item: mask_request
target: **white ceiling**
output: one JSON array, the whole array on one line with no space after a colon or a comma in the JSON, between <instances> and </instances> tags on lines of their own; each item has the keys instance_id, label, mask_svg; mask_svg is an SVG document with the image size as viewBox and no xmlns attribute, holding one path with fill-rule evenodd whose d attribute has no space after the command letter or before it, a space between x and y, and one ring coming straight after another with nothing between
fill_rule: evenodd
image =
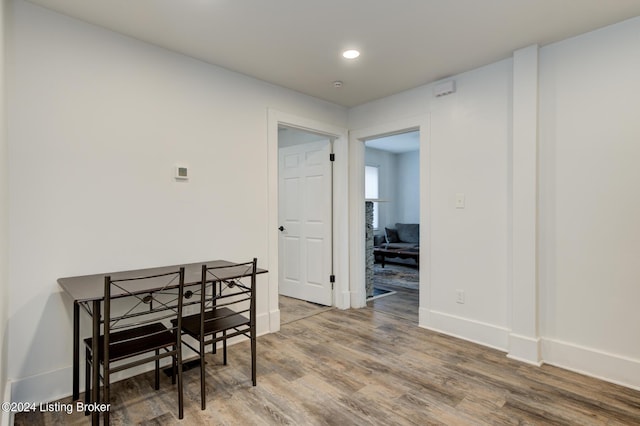
<instances>
[{"instance_id":1,"label":"white ceiling","mask_svg":"<svg viewBox=\"0 0 640 426\"><path fill-rule=\"evenodd\" d=\"M537 43L541 46L640 15L640 0L324 0L318 1L284 0L31 0L31 2L138 39L238 72L348 107L358 105L509 57L513 51ZM339 55L346 48L358 48L363 54L356 60L346 61ZM335 80L344 81L343 88L332 87Z\"/></svg>"},{"instance_id":2,"label":"white ceiling","mask_svg":"<svg viewBox=\"0 0 640 426\"><path fill-rule=\"evenodd\" d=\"M419 142L420 132L418 131L405 132L407 133L396 134L379 138L367 140L365 144L367 148L373 148L398 154L401 153L411 152L419 150Z\"/></svg>"}]
</instances>

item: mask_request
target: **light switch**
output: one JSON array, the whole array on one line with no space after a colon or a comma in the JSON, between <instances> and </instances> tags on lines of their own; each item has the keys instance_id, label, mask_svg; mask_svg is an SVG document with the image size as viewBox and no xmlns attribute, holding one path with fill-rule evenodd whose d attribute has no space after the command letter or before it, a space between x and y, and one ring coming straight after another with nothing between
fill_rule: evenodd
<instances>
[{"instance_id":1,"label":"light switch","mask_svg":"<svg viewBox=\"0 0 640 426\"><path fill-rule=\"evenodd\" d=\"M463 193L457 193L456 196L456 208L459 209L464 209L465 207L465 194Z\"/></svg>"}]
</instances>

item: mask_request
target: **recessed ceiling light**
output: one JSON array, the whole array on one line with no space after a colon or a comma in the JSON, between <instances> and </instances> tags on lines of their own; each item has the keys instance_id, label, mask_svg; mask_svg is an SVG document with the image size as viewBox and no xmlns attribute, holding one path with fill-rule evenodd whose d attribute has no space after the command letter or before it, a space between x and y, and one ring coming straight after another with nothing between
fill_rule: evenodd
<instances>
[{"instance_id":1,"label":"recessed ceiling light","mask_svg":"<svg viewBox=\"0 0 640 426\"><path fill-rule=\"evenodd\" d=\"M354 59L360 56L360 52L356 50L347 50L342 53L342 54L344 58L349 59Z\"/></svg>"}]
</instances>

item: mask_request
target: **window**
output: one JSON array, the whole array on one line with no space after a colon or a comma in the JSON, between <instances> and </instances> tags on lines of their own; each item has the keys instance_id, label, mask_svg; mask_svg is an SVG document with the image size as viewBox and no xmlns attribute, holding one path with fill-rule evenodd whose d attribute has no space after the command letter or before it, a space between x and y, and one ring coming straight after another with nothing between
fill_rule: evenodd
<instances>
[{"instance_id":1,"label":"window","mask_svg":"<svg viewBox=\"0 0 640 426\"><path fill-rule=\"evenodd\" d=\"M379 167L375 166L365 166L365 199L379 199ZM374 201L373 206L373 228L378 230L379 224L379 203Z\"/></svg>"}]
</instances>

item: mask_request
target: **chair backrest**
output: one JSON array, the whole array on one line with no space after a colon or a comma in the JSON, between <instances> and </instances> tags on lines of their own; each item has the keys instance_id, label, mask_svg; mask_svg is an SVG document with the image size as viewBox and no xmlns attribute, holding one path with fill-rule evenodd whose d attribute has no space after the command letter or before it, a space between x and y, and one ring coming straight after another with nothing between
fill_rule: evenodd
<instances>
[{"instance_id":1,"label":"chair backrest","mask_svg":"<svg viewBox=\"0 0 640 426\"><path fill-rule=\"evenodd\" d=\"M253 327L255 325L256 295L255 289L256 283L257 260L255 257L252 261L228 265L207 267L206 264L202 266L201 288L200 292L201 300L201 330L205 330L204 321L220 319L220 316L205 318L205 310L224 308L232 310L234 314L241 314L247 317ZM207 292L207 285L211 285L211 291Z\"/></svg>"},{"instance_id":2,"label":"chair backrest","mask_svg":"<svg viewBox=\"0 0 640 426\"><path fill-rule=\"evenodd\" d=\"M151 332L150 334L166 332L167 329L174 332L176 336L176 342L179 342L182 316L184 293L184 267L177 270L160 274L121 279L112 279L110 275L105 277L104 286L104 355L105 359L109 359L109 350L110 344L127 342L135 345L137 340L145 337L132 332L129 337L125 331L161 322L165 325L166 329ZM114 299L127 298L128 305L124 307L119 306L116 313L112 308ZM111 334L118 332L118 342L111 342ZM176 324L172 326L171 319L175 320Z\"/></svg>"}]
</instances>

